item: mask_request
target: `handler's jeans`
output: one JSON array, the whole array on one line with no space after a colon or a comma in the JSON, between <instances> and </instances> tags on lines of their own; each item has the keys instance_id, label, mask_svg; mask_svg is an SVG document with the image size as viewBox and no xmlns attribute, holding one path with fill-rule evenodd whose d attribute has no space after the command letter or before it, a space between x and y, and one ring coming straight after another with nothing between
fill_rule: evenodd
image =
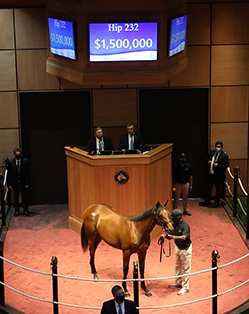
<instances>
[{"instance_id":1,"label":"handler's jeans","mask_svg":"<svg viewBox=\"0 0 249 314\"><path fill-rule=\"evenodd\" d=\"M189 181L188 183L180 184L181 183L176 183L174 186L176 190L175 192L173 205L173 209L180 208L178 207L179 201L179 199L182 194L183 202L183 210L186 211L188 210L188 203L189 185Z\"/></svg>"},{"instance_id":2,"label":"handler's jeans","mask_svg":"<svg viewBox=\"0 0 249 314\"><path fill-rule=\"evenodd\" d=\"M192 248L192 243L189 248L187 250L178 248L176 244L175 249L175 276L189 274L191 270L191 266ZM188 276L184 276L186 277L179 277L175 279L175 283L176 283L183 286L181 287L187 290L189 289L189 281L190 277Z\"/></svg>"}]
</instances>

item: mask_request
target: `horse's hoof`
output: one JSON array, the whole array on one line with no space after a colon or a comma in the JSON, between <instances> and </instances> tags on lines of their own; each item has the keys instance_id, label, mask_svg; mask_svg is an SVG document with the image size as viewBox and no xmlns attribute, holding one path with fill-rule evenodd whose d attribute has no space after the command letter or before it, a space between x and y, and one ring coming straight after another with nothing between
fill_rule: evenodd
<instances>
[{"instance_id":1,"label":"horse's hoof","mask_svg":"<svg viewBox=\"0 0 249 314\"><path fill-rule=\"evenodd\" d=\"M124 292L125 297L130 297L130 293L127 291Z\"/></svg>"},{"instance_id":2,"label":"horse's hoof","mask_svg":"<svg viewBox=\"0 0 249 314\"><path fill-rule=\"evenodd\" d=\"M151 297L152 295L153 294L149 291L146 291L145 294L146 296Z\"/></svg>"},{"instance_id":3,"label":"horse's hoof","mask_svg":"<svg viewBox=\"0 0 249 314\"><path fill-rule=\"evenodd\" d=\"M98 274L94 274L94 280L98 280L99 279L97 275Z\"/></svg>"}]
</instances>

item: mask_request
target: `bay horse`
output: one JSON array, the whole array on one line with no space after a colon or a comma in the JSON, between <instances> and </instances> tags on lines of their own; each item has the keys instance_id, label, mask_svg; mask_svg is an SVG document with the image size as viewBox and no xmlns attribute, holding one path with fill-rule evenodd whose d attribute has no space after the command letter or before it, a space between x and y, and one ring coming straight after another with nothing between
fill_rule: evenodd
<instances>
[{"instance_id":1,"label":"bay horse","mask_svg":"<svg viewBox=\"0 0 249 314\"><path fill-rule=\"evenodd\" d=\"M112 247L123 250L123 279L127 278L129 267L129 263L131 254L138 253L140 275L142 280L144 278L145 260L146 254L151 242L150 234L156 224L161 226L164 231L173 230L173 229L169 216L169 211L165 208L166 204L163 205L158 202L155 206L149 208L138 214L133 216L123 216L117 213L111 206L104 204L94 204L89 206L85 211L83 215L83 222L81 232L81 244L84 252L89 245L90 257L90 261L91 271L95 279L98 279L94 261L96 248L102 239ZM145 282L141 280L141 287L147 296L151 296L152 295L146 287ZM126 296L130 295L127 289L125 280L122 284Z\"/></svg>"}]
</instances>

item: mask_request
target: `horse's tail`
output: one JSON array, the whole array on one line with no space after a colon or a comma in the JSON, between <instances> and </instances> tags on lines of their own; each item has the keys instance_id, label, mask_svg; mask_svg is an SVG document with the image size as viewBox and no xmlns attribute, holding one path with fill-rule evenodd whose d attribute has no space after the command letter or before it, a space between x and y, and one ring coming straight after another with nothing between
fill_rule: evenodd
<instances>
[{"instance_id":1,"label":"horse's tail","mask_svg":"<svg viewBox=\"0 0 249 314\"><path fill-rule=\"evenodd\" d=\"M86 252L86 250L88 247L88 240L85 230L84 223L82 224L81 233L81 244L84 252L85 250Z\"/></svg>"}]
</instances>

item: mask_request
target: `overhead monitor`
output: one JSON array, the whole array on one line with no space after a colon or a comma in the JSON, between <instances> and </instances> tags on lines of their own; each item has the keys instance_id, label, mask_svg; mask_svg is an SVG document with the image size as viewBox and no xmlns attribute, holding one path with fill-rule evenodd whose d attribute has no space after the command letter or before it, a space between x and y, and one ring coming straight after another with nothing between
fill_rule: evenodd
<instances>
[{"instance_id":1,"label":"overhead monitor","mask_svg":"<svg viewBox=\"0 0 249 314\"><path fill-rule=\"evenodd\" d=\"M73 22L69 21L61 20L53 18L48 18L49 37L50 43L50 52L53 54L61 56L67 58L71 59L76 60L75 44L74 35Z\"/></svg>"},{"instance_id":2,"label":"overhead monitor","mask_svg":"<svg viewBox=\"0 0 249 314\"><path fill-rule=\"evenodd\" d=\"M157 22L135 22L131 23L89 23L89 61L93 62L129 61L153 61L157 60Z\"/></svg>"},{"instance_id":3,"label":"overhead monitor","mask_svg":"<svg viewBox=\"0 0 249 314\"><path fill-rule=\"evenodd\" d=\"M185 16L178 17L171 20L170 33L169 52L170 57L184 50L185 49L186 41L186 35L187 19L187 15L183 15Z\"/></svg>"}]
</instances>

